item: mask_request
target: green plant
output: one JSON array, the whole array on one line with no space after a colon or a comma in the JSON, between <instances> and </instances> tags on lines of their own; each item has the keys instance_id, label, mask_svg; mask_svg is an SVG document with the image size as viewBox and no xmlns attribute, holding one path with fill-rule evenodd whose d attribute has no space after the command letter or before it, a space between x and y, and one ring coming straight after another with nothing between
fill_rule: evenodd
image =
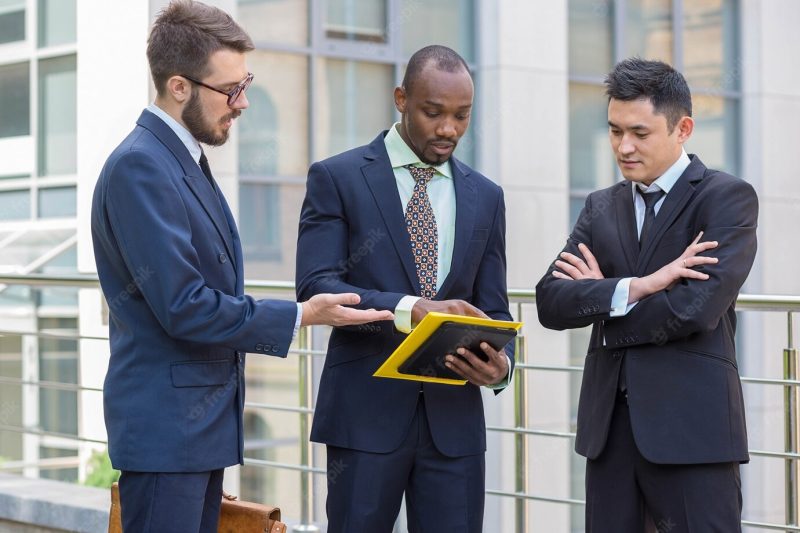
<instances>
[{"instance_id":1,"label":"green plant","mask_svg":"<svg viewBox=\"0 0 800 533\"><path fill-rule=\"evenodd\" d=\"M97 451L93 452L89 460L87 467L88 474L83 484L89 486L104 488L110 488L112 484L118 480L120 475L119 471L113 469L108 453L105 449L103 452Z\"/></svg>"}]
</instances>

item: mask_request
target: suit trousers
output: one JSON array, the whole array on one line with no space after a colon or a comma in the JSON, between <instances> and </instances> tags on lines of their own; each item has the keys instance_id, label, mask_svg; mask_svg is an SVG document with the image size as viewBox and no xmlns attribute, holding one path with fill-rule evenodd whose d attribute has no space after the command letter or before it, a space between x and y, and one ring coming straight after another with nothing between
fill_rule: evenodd
<instances>
[{"instance_id":1,"label":"suit trousers","mask_svg":"<svg viewBox=\"0 0 800 533\"><path fill-rule=\"evenodd\" d=\"M224 468L212 471L195 473L150 473L123 471L119 481L120 500L123 528L123 532L150 533L216 533L218 529Z\"/></svg>"},{"instance_id":2,"label":"suit trousers","mask_svg":"<svg viewBox=\"0 0 800 533\"><path fill-rule=\"evenodd\" d=\"M403 494L406 498L408 529L410 533L478 533L483 531L485 453L461 457L448 457L438 451L432 439L424 404L424 394L421 392L415 414L406 437L398 449L389 453L373 453L331 446L327 446L328 486L327 512L329 533L390 533L400 510Z\"/></svg>"},{"instance_id":3,"label":"suit trousers","mask_svg":"<svg viewBox=\"0 0 800 533\"><path fill-rule=\"evenodd\" d=\"M742 502L739 463L724 463L681 465L657 464L647 461L637 449L631 427L628 404L620 397L616 403L606 446L598 459L587 460L586 475L586 533L732 533L741 531L741 514Z\"/></svg>"}]
</instances>

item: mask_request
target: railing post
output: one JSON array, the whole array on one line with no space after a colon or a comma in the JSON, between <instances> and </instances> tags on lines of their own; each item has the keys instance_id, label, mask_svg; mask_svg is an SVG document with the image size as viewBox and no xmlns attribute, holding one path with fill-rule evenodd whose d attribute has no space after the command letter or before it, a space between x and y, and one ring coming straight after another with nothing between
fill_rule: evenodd
<instances>
[{"instance_id":1,"label":"railing post","mask_svg":"<svg viewBox=\"0 0 800 533\"><path fill-rule=\"evenodd\" d=\"M312 385L313 381L311 360L307 351L311 349L311 336L310 327L302 327L298 334L298 340L299 348L305 352L299 355L298 363L299 373L299 402L301 407L310 408L313 404L313 390ZM292 527L292 532L318 532L319 528L313 524L312 512L313 506L312 478L313 474L311 471L300 472L300 500L301 506L300 523ZM309 414L305 412L300 414L300 462L302 466L308 467L312 466L311 460L309 436Z\"/></svg>"},{"instance_id":2,"label":"railing post","mask_svg":"<svg viewBox=\"0 0 800 533\"><path fill-rule=\"evenodd\" d=\"M528 492L528 448L526 435L518 433L515 436L515 492L519 494ZM527 411L528 401L525 372L517 372L514 382L514 400L515 404L514 415L514 422L517 429L527 429ZM516 497L515 502L515 533L525 533L529 532L528 521L527 502L524 498ZM515 360L517 364L526 363L526 344L524 335L518 335L515 340ZM520 318L522 310L520 304L518 314Z\"/></svg>"},{"instance_id":3,"label":"railing post","mask_svg":"<svg viewBox=\"0 0 800 533\"><path fill-rule=\"evenodd\" d=\"M784 407L785 451L789 453L797 453L800 440L800 427L798 423L798 416L800 412L800 391L797 386L785 385L784 390ZM800 509L800 498L798 494L798 483L800 479L800 463L795 459L786 459L785 460L785 489L786 493L785 512L787 525L798 525L798 513ZM798 380L798 353L793 344L793 333L792 314L791 310L788 314L788 327L787 348L783 350L784 379L791 380Z\"/></svg>"}]
</instances>

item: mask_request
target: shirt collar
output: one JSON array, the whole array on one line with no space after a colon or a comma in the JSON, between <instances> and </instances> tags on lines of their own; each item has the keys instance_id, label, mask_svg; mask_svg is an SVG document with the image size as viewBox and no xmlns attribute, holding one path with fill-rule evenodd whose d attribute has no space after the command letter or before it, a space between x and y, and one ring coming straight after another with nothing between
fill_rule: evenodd
<instances>
[{"instance_id":1,"label":"shirt collar","mask_svg":"<svg viewBox=\"0 0 800 533\"><path fill-rule=\"evenodd\" d=\"M667 195L691 162L685 150L682 148L680 157L657 179L647 188L640 184L636 184L642 192L653 192L659 190L663 190Z\"/></svg>"},{"instance_id":2,"label":"shirt collar","mask_svg":"<svg viewBox=\"0 0 800 533\"><path fill-rule=\"evenodd\" d=\"M146 109L156 115L170 127L186 147L194 161L198 164L202 153L202 149L199 143L191 134L188 130L167 113L152 102Z\"/></svg>"},{"instance_id":3,"label":"shirt collar","mask_svg":"<svg viewBox=\"0 0 800 533\"><path fill-rule=\"evenodd\" d=\"M437 166L425 164L419 158L407 144L398 132L399 121L391 127L384 139L385 146L393 169L410 165L414 165L434 168L437 172L446 177L452 179L451 165L449 160Z\"/></svg>"}]
</instances>

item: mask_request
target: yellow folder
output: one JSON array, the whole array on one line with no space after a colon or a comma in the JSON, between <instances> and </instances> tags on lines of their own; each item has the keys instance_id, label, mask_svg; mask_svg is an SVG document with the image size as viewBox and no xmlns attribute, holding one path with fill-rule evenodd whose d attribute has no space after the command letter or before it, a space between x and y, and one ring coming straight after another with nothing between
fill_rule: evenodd
<instances>
[{"instance_id":1,"label":"yellow folder","mask_svg":"<svg viewBox=\"0 0 800 533\"><path fill-rule=\"evenodd\" d=\"M518 322L504 321L432 312L427 314L419 324L406 338L373 375L379 377L455 385L465 385L466 379L456 379L455 374L444 366L444 356L449 353L457 356L456 349L463 346L480 356L483 352L478 347L482 340L499 350L516 334L524 323ZM441 377L449 375L453 377Z\"/></svg>"}]
</instances>

